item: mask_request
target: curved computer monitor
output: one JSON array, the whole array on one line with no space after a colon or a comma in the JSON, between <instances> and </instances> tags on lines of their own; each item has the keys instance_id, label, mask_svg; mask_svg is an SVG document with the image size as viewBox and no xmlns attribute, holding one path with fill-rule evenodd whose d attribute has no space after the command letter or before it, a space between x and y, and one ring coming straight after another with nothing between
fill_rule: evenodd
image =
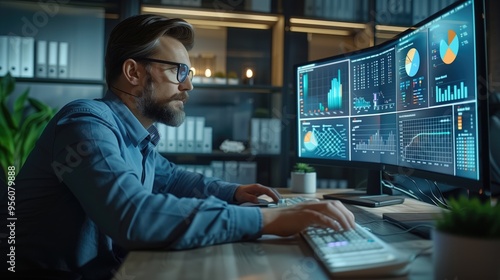
<instances>
[{"instance_id":1,"label":"curved computer monitor","mask_svg":"<svg viewBox=\"0 0 500 280\"><path fill-rule=\"evenodd\" d=\"M297 160L314 164L364 168L374 170L420 177L467 189L475 193L489 192L489 161L487 89L487 76L484 8L483 1L466 0L458 2L441 11L384 44L350 53L295 65L295 82L297 123L296 148ZM381 193L379 181L377 186L368 186L371 194Z\"/></svg>"}]
</instances>

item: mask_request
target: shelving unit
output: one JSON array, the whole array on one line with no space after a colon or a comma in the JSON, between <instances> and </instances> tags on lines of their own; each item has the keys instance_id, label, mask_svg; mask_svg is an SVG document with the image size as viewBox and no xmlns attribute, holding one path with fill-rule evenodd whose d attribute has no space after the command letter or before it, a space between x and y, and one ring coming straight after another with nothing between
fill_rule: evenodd
<instances>
[{"instance_id":1,"label":"shelving unit","mask_svg":"<svg viewBox=\"0 0 500 280\"><path fill-rule=\"evenodd\" d=\"M31 83L52 84L59 84L80 85L99 85L103 86L106 84L104 80L98 80L76 79L67 79L45 78L30 78L16 77L16 81L19 83Z\"/></svg>"},{"instance_id":2,"label":"shelving unit","mask_svg":"<svg viewBox=\"0 0 500 280\"><path fill-rule=\"evenodd\" d=\"M213 153L203 154L194 153L174 154L163 154L176 163L191 162L208 162L212 160L252 160L258 163L259 174L258 182L276 187L286 187L294 154L294 102L293 65L305 61L356 50L378 44L399 33L409 24L408 16L400 16L409 12L415 1L399 1L403 6L390 6L389 0L374 1L368 0L327 1L332 7L344 8L351 4L356 10L351 17L341 13L337 15L316 15L306 8L311 3L326 1L284 1L270 0L268 12L252 11L248 9L254 1L187 1L183 4L199 4L199 7L188 6L182 7L183 1L177 1L177 6L163 5L161 0L135 1L90 1L74 1L58 5L59 10L53 17L47 14L47 24L36 26L38 31L34 37L49 40L69 40L70 45L79 46L74 52L78 52L78 59L72 63L95 73L72 76L68 79L17 78L21 89L28 87L39 96L49 96L54 92L69 99L101 96L105 92L104 69L103 64L106 39L113 26L125 17L142 13L157 13L172 17L180 17L189 21L198 29L194 52L200 52L210 44L208 36L218 29L222 32L220 37L213 37L219 47L224 38L224 50L217 49L218 58L226 61L218 70L225 72L233 71L243 75L243 68L250 66L255 68L256 77L254 85L195 84L186 107L187 115L206 116L209 124L215 127ZM282 125L281 153L277 155L243 153L239 154L228 154L218 151L218 146L223 139L233 136L233 126L228 126L237 110L245 110L246 118L255 116L256 111L264 111L268 117L280 118ZM32 22L36 13L42 14L38 1L4 1L0 4L2 21L13 23L0 27L0 34L21 34L24 22L19 20L24 17ZM74 10L73 18L65 19L66 23L75 23L79 17L92 17L92 22L99 27L84 26L78 23L76 27L67 28L71 34L60 32L62 24L56 18L65 17L63 12L66 8ZM340 170L331 171L319 169L326 177L351 180L355 172ZM434 10L455 0L429 1L427 3L427 16ZM20 5L28 8L18 9L16 13L9 10ZM426 11L419 10L419 16L423 16ZM86 46L90 40L94 48ZM350 178L336 178L346 175ZM97 11L97 15L88 11Z\"/></svg>"},{"instance_id":3,"label":"shelving unit","mask_svg":"<svg viewBox=\"0 0 500 280\"><path fill-rule=\"evenodd\" d=\"M16 84L15 96L28 89L31 96L51 106L59 108L66 103L79 98L97 98L102 96L105 90L104 71L105 27L106 3L97 3L72 2L65 5L54 2L26 1L1 1L0 6L0 16L3 22L9 22L0 26L0 35L9 36L32 37L35 45L28 51L32 52L33 77L23 77L15 76ZM50 62L56 61L56 67L61 66L57 63L60 58L58 49L63 41L68 46L66 54L67 66L67 77L39 77L37 64L41 60L41 56L37 51L39 47L38 42L46 41L45 63L48 72L49 65L55 65ZM54 53L49 46L52 41L57 47ZM21 54L21 59L27 56Z\"/></svg>"}]
</instances>

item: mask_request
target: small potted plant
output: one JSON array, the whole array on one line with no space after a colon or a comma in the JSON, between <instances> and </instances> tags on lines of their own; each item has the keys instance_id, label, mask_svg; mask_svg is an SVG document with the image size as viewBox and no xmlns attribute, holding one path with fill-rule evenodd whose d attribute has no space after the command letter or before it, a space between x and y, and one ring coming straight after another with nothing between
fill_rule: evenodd
<instances>
[{"instance_id":1,"label":"small potted plant","mask_svg":"<svg viewBox=\"0 0 500 280\"><path fill-rule=\"evenodd\" d=\"M490 201L481 201L476 197L467 197L463 196L456 199L450 199L449 203L450 209L442 211L442 214L437 216L435 222L435 228L432 233L433 253L434 279L499 279L500 275L500 204L493 205Z\"/></svg>"},{"instance_id":2,"label":"small potted plant","mask_svg":"<svg viewBox=\"0 0 500 280\"><path fill-rule=\"evenodd\" d=\"M227 77L228 81L227 79L228 84L233 85L237 85L239 84L239 80L237 75L236 72L232 71L231 71L229 72L228 73Z\"/></svg>"},{"instance_id":3,"label":"small potted plant","mask_svg":"<svg viewBox=\"0 0 500 280\"><path fill-rule=\"evenodd\" d=\"M9 73L0 78L0 149L2 153L0 156L0 166L4 173L0 175L0 179L7 177L8 167L12 165L16 174L23 165L28 156L46 125L55 114L57 109L51 107L40 101L29 96L29 88L25 90L13 100L10 99L14 96L16 85L15 78Z\"/></svg>"},{"instance_id":4,"label":"small potted plant","mask_svg":"<svg viewBox=\"0 0 500 280\"><path fill-rule=\"evenodd\" d=\"M225 75L223 72L219 71L215 72L214 76L214 80L215 84L226 84L226 80Z\"/></svg>"},{"instance_id":5,"label":"small potted plant","mask_svg":"<svg viewBox=\"0 0 500 280\"><path fill-rule=\"evenodd\" d=\"M296 163L293 167L291 174L291 191L297 193L316 193L316 173L314 168L308 164L304 163Z\"/></svg>"}]
</instances>

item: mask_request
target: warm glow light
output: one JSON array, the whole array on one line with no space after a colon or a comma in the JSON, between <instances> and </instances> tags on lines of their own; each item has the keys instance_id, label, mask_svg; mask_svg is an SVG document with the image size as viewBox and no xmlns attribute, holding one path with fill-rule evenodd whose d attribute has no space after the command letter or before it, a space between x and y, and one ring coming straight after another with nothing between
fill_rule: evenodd
<instances>
[{"instance_id":1,"label":"warm glow light","mask_svg":"<svg viewBox=\"0 0 500 280\"><path fill-rule=\"evenodd\" d=\"M399 33L407 30L409 28L407 27L394 26L380 25L375 25L375 29L379 31L390 31L397 32Z\"/></svg>"},{"instance_id":2,"label":"warm glow light","mask_svg":"<svg viewBox=\"0 0 500 280\"><path fill-rule=\"evenodd\" d=\"M179 16L194 16L214 18L225 19L229 18L234 19L244 20L248 20L273 23L278 21L278 16L266 15L248 14L244 14L224 12L207 11L188 9L175 9L159 7L147 6L142 6L142 13L152 13L171 14Z\"/></svg>"},{"instance_id":3,"label":"warm glow light","mask_svg":"<svg viewBox=\"0 0 500 280\"><path fill-rule=\"evenodd\" d=\"M378 38L385 39L391 39L395 37L396 35L393 33L388 33L376 32L375 36Z\"/></svg>"},{"instance_id":4,"label":"warm glow light","mask_svg":"<svg viewBox=\"0 0 500 280\"><path fill-rule=\"evenodd\" d=\"M185 19L190 23L198 27L208 28L209 27L229 27L240 28L261 29L268 29L271 27L267 24L249 23L234 22L226 21L202 20L192 19Z\"/></svg>"},{"instance_id":5,"label":"warm glow light","mask_svg":"<svg viewBox=\"0 0 500 280\"><path fill-rule=\"evenodd\" d=\"M210 69L207 68L205 71L205 77L211 77L212 73Z\"/></svg>"},{"instance_id":6,"label":"warm glow light","mask_svg":"<svg viewBox=\"0 0 500 280\"><path fill-rule=\"evenodd\" d=\"M318 34L336 35L343 36L347 36L351 35L351 32L346 30L339 30L325 29L317 28L303 27L291 26L289 31L296 32L300 32Z\"/></svg>"},{"instance_id":7,"label":"warm glow light","mask_svg":"<svg viewBox=\"0 0 500 280\"><path fill-rule=\"evenodd\" d=\"M332 21L320 20L316 20L297 18L291 18L289 22L293 25L297 25L301 24L306 25L314 25L316 29L317 28L324 27L339 27L348 28L363 29L367 28L365 24L358 23L344 22Z\"/></svg>"},{"instance_id":8,"label":"warm glow light","mask_svg":"<svg viewBox=\"0 0 500 280\"><path fill-rule=\"evenodd\" d=\"M189 69L193 72L193 76L197 75L196 74L196 69L193 67L192 67Z\"/></svg>"},{"instance_id":9,"label":"warm glow light","mask_svg":"<svg viewBox=\"0 0 500 280\"><path fill-rule=\"evenodd\" d=\"M247 69L246 72L246 77L250 79L251 78L253 77L253 73L252 69Z\"/></svg>"}]
</instances>

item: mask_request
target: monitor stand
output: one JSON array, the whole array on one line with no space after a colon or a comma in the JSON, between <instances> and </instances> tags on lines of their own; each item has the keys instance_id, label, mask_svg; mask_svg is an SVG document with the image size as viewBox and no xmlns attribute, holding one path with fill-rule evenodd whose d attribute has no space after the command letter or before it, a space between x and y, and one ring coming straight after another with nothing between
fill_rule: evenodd
<instances>
[{"instance_id":1,"label":"monitor stand","mask_svg":"<svg viewBox=\"0 0 500 280\"><path fill-rule=\"evenodd\" d=\"M379 170L369 170L367 181L367 187L366 191L355 191L338 193L328 194L323 195L324 199L340 200L344 203L364 206L371 207L378 207L392 205L396 204L400 204L404 202L404 198L396 196L392 196L382 193L381 178L382 180L382 172Z\"/></svg>"}]
</instances>

